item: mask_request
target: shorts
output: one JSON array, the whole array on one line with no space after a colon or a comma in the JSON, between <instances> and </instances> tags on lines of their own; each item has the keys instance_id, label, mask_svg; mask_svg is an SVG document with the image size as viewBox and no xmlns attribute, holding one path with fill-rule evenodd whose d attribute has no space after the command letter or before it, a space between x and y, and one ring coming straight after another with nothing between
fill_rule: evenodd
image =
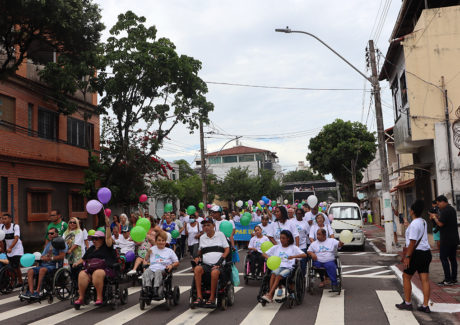
<instances>
[{"instance_id":1,"label":"shorts","mask_svg":"<svg viewBox=\"0 0 460 325\"><path fill-rule=\"evenodd\" d=\"M214 265L204 264L205 263L201 264L202 267L204 271L204 273L206 273L210 274Z\"/></svg>"},{"instance_id":2,"label":"shorts","mask_svg":"<svg viewBox=\"0 0 460 325\"><path fill-rule=\"evenodd\" d=\"M429 273L429 266L431 262L432 258L431 252L430 250L424 251L419 250L415 250L410 260L409 267L403 271L407 274L412 276L415 272L422 273Z\"/></svg>"},{"instance_id":3,"label":"shorts","mask_svg":"<svg viewBox=\"0 0 460 325\"><path fill-rule=\"evenodd\" d=\"M53 266L49 265L51 266L39 266L32 268L32 269L34 273L34 275L37 275L39 273L40 269L46 268L48 271L49 272L54 271L56 268L56 266L52 265Z\"/></svg>"},{"instance_id":4,"label":"shorts","mask_svg":"<svg viewBox=\"0 0 460 325\"><path fill-rule=\"evenodd\" d=\"M15 256L8 257L9 262L10 266L14 269L16 269L20 267L20 260L21 256L17 255Z\"/></svg>"},{"instance_id":5,"label":"shorts","mask_svg":"<svg viewBox=\"0 0 460 325\"><path fill-rule=\"evenodd\" d=\"M279 275L283 277L283 278L287 278L290 274L292 270L292 269L284 267L280 267L275 270L272 271L272 274L277 275Z\"/></svg>"}]
</instances>

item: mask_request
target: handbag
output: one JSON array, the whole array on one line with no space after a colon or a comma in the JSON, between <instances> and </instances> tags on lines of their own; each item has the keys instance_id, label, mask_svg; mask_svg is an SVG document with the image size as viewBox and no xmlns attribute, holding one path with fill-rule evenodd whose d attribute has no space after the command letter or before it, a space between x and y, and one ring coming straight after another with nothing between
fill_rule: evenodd
<instances>
[{"instance_id":1,"label":"handbag","mask_svg":"<svg viewBox=\"0 0 460 325\"><path fill-rule=\"evenodd\" d=\"M106 264L104 259L97 258L93 258L86 261L85 262L85 269L87 272L91 274L95 271L99 269L104 269L106 268Z\"/></svg>"},{"instance_id":2,"label":"handbag","mask_svg":"<svg viewBox=\"0 0 460 325\"><path fill-rule=\"evenodd\" d=\"M236 249L233 249L232 252L232 262L235 263L240 262L240 260L238 252Z\"/></svg>"},{"instance_id":3,"label":"handbag","mask_svg":"<svg viewBox=\"0 0 460 325\"><path fill-rule=\"evenodd\" d=\"M413 254L414 253L415 253L416 248L417 248L421 241L421 240L423 237L425 230L426 226L426 222L424 220L423 224L424 222L424 230L421 237L420 238L417 242L414 248ZM403 255L401 259L401 263L404 263L405 256L407 255L407 251L408 247L403 247Z\"/></svg>"},{"instance_id":4,"label":"handbag","mask_svg":"<svg viewBox=\"0 0 460 325\"><path fill-rule=\"evenodd\" d=\"M240 285L239 271L238 270L234 264L232 266L232 282L235 287Z\"/></svg>"}]
</instances>

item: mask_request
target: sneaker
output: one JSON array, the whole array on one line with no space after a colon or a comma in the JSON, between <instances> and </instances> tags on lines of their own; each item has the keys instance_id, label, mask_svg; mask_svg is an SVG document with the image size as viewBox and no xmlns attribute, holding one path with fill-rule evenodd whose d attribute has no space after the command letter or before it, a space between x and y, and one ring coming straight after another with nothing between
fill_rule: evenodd
<instances>
[{"instance_id":1,"label":"sneaker","mask_svg":"<svg viewBox=\"0 0 460 325\"><path fill-rule=\"evenodd\" d=\"M402 303L394 305L399 309L402 310L407 310L411 311L413 309L412 304L406 304L404 300Z\"/></svg>"},{"instance_id":2,"label":"sneaker","mask_svg":"<svg viewBox=\"0 0 460 325\"><path fill-rule=\"evenodd\" d=\"M40 297L40 293L39 292L35 292L30 296L34 298L39 298Z\"/></svg>"},{"instance_id":3,"label":"sneaker","mask_svg":"<svg viewBox=\"0 0 460 325\"><path fill-rule=\"evenodd\" d=\"M128 272L127 273L128 276L135 275L137 273L136 270L132 270Z\"/></svg>"},{"instance_id":4,"label":"sneaker","mask_svg":"<svg viewBox=\"0 0 460 325\"><path fill-rule=\"evenodd\" d=\"M439 286L448 286L452 285L452 282L450 281L448 281L445 279L437 283Z\"/></svg>"},{"instance_id":5,"label":"sneaker","mask_svg":"<svg viewBox=\"0 0 460 325\"><path fill-rule=\"evenodd\" d=\"M26 297L31 297L32 295L32 294L28 289L24 295Z\"/></svg>"},{"instance_id":6,"label":"sneaker","mask_svg":"<svg viewBox=\"0 0 460 325\"><path fill-rule=\"evenodd\" d=\"M457 285L458 281L455 279L456 280L451 280L451 282L453 285Z\"/></svg>"},{"instance_id":7,"label":"sneaker","mask_svg":"<svg viewBox=\"0 0 460 325\"><path fill-rule=\"evenodd\" d=\"M431 311L429 307L428 306L424 307L425 306L421 305L416 309L419 311L426 313L431 313Z\"/></svg>"},{"instance_id":8,"label":"sneaker","mask_svg":"<svg viewBox=\"0 0 460 325\"><path fill-rule=\"evenodd\" d=\"M334 292L339 292L340 291L338 285L331 285L331 291Z\"/></svg>"},{"instance_id":9,"label":"sneaker","mask_svg":"<svg viewBox=\"0 0 460 325\"><path fill-rule=\"evenodd\" d=\"M275 294L279 297L282 297L283 295L283 290L284 289L280 288L277 290L277 294Z\"/></svg>"}]
</instances>

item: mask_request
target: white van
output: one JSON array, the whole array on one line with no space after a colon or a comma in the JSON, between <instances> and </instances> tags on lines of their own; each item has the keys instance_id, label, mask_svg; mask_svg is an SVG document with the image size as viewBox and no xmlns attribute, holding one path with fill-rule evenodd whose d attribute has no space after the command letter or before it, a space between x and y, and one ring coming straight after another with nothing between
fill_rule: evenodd
<instances>
[{"instance_id":1,"label":"white van","mask_svg":"<svg viewBox=\"0 0 460 325\"><path fill-rule=\"evenodd\" d=\"M331 226L334 230L334 238L339 239L340 232L343 230L350 230L353 234L353 239L351 243L344 245L347 246L359 246L363 251L365 244L365 238L363 230L364 225L361 213L359 206L355 203L351 202L342 202L338 203L332 203L328 211L328 215L333 215L333 221L331 222Z\"/></svg>"}]
</instances>

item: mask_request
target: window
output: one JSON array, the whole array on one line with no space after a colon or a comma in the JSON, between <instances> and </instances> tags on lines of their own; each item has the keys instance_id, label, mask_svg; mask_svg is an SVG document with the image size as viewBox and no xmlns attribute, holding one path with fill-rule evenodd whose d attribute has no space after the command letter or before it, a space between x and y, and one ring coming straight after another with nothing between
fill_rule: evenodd
<instances>
[{"instance_id":1,"label":"window","mask_svg":"<svg viewBox=\"0 0 460 325\"><path fill-rule=\"evenodd\" d=\"M90 123L87 123L86 133L85 130L85 123L84 121L68 117L67 122L67 140L68 144L81 147L83 148L87 148L87 141L89 141L90 148L94 148L93 137L94 139L94 125Z\"/></svg>"},{"instance_id":2,"label":"window","mask_svg":"<svg viewBox=\"0 0 460 325\"><path fill-rule=\"evenodd\" d=\"M33 192L35 193L31 193L31 209L32 213L47 213L48 211L48 193L42 192Z\"/></svg>"},{"instance_id":3,"label":"window","mask_svg":"<svg viewBox=\"0 0 460 325\"><path fill-rule=\"evenodd\" d=\"M402 109L405 106L408 100L407 95L407 88L406 83L405 72L404 70L400 78L401 99Z\"/></svg>"},{"instance_id":4,"label":"window","mask_svg":"<svg viewBox=\"0 0 460 325\"><path fill-rule=\"evenodd\" d=\"M51 207L51 193L53 190L49 188L27 188L27 221L48 221L49 214Z\"/></svg>"},{"instance_id":5,"label":"window","mask_svg":"<svg viewBox=\"0 0 460 325\"><path fill-rule=\"evenodd\" d=\"M38 136L45 139L56 140L58 136L58 113L39 107L38 110Z\"/></svg>"},{"instance_id":6,"label":"window","mask_svg":"<svg viewBox=\"0 0 460 325\"><path fill-rule=\"evenodd\" d=\"M242 162L250 162L255 160L253 154L249 155L240 155L239 157L239 161Z\"/></svg>"},{"instance_id":7,"label":"window","mask_svg":"<svg viewBox=\"0 0 460 325\"><path fill-rule=\"evenodd\" d=\"M256 160L259 161L263 161L264 159L262 158L264 158L262 154L256 154Z\"/></svg>"},{"instance_id":8,"label":"window","mask_svg":"<svg viewBox=\"0 0 460 325\"><path fill-rule=\"evenodd\" d=\"M210 157L209 160L209 164L220 164L222 161L221 162L222 158L223 157Z\"/></svg>"},{"instance_id":9,"label":"window","mask_svg":"<svg viewBox=\"0 0 460 325\"><path fill-rule=\"evenodd\" d=\"M398 105L398 81L396 77L391 86L392 96L393 96L393 100L395 115L395 120L397 120L399 118L400 114L400 109Z\"/></svg>"},{"instance_id":10,"label":"window","mask_svg":"<svg viewBox=\"0 0 460 325\"><path fill-rule=\"evenodd\" d=\"M31 136L33 135L33 104L29 103L28 106L28 135Z\"/></svg>"},{"instance_id":11,"label":"window","mask_svg":"<svg viewBox=\"0 0 460 325\"><path fill-rule=\"evenodd\" d=\"M54 48L50 45L42 40L33 40L30 45L28 51L28 56L35 59L36 62L41 64L45 64L51 62L56 62L56 56L54 50Z\"/></svg>"},{"instance_id":12,"label":"window","mask_svg":"<svg viewBox=\"0 0 460 325\"><path fill-rule=\"evenodd\" d=\"M238 160L237 156L224 156L223 159L223 163L234 163L238 162Z\"/></svg>"},{"instance_id":13,"label":"window","mask_svg":"<svg viewBox=\"0 0 460 325\"><path fill-rule=\"evenodd\" d=\"M7 212L8 210L8 178L6 177L1 177L0 193L1 209L2 212Z\"/></svg>"},{"instance_id":14,"label":"window","mask_svg":"<svg viewBox=\"0 0 460 325\"><path fill-rule=\"evenodd\" d=\"M329 214L333 214L334 218L334 220L359 220L361 216L357 208L353 207L349 207L344 206L340 207L332 207L329 212Z\"/></svg>"},{"instance_id":15,"label":"window","mask_svg":"<svg viewBox=\"0 0 460 325\"><path fill-rule=\"evenodd\" d=\"M85 207L87 202L86 198L80 193L80 189L71 189L69 193L68 200L68 206L69 210L68 212L69 216L80 218L84 218L83 219L87 218L87 215L85 211Z\"/></svg>"},{"instance_id":16,"label":"window","mask_svg":"<svg viewBox=\"0 0 460 325\"><path fill-rule=\"evenodd\" d=\"M10 97L6 96L0 94L0 129L9 130L11 131L14 127L16 121L15 120L15 99Z\"/></svg>"}]
</instances>

